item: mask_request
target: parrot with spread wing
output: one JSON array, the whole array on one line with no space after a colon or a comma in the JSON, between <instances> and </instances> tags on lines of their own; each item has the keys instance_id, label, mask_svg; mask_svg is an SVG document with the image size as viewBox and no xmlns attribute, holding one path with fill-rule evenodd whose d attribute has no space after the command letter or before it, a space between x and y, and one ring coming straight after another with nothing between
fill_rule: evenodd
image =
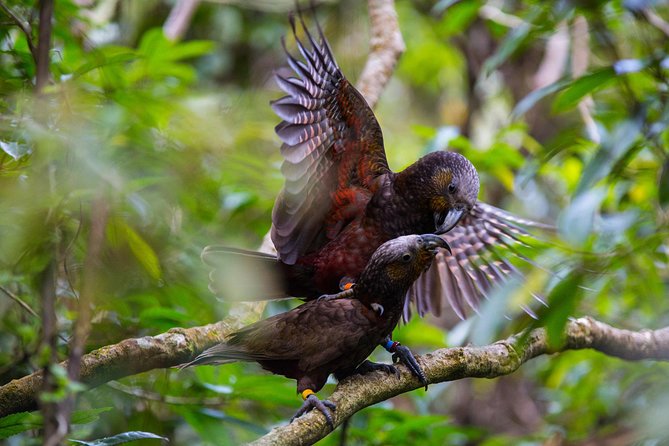
<instances>
[{"instance_id":1,"label":"parrot with spread wing","mask_svg":"<svg viewBox=\"0 0 669 446\"><path fill-rule=\"evenodd\" d=\"M438 253L435 263L418 281L409 294L421 317L429 312L439 315L445 302L463 319L467 306L476 309L480 300L496 284L502 283L519 271L499 250L519 256L514 248L528 233L525 228L543 226L478 201L479 178L475 168L463 155L441 150L427 154L402 171L394 172L388 167L381 128L365 99L343 75L319 26L317 37L308 30L300 13L299 18L307 44L299 39L295 19L291 16L290 21L301 59L291 54L283 43L288 63L294 73L293 78L276 74L276 82L287 95L270 104L282 121L275 128L282 143L284 187L276 200L272 214L271 238L277 252L277 256L219 246L208 246L203 252L202 259L213 268L210 289L228 300L257 300L298 297L308 300L345 289L355 283L375 250L385 241L408 234L434 233L440 235L452 248L452 254ZM252 270L256 279L234 297L226 286L236 277L238 268ZM404 318L411 316L408 301Z\"/></svg>"}]
</instances>

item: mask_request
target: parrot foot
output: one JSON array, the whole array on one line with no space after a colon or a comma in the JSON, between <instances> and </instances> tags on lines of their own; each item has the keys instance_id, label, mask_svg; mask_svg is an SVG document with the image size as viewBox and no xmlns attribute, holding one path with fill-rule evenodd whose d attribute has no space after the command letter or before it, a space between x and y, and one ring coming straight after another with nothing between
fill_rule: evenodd
<instances>
[{"instance_id":1,"label":"parrot foot","mask_svg":"<svg viewBox=\"0 0 669 446\"><path fill-rule=\"evenodd\" d=\"M418 378L421 383L425 388L426 391L428 387L428 381L426 376L420 365L419 365L410 349L406 346L402 346L399 342L392 341L388 336L382 345L389 352L393 354L392 358L394 363L400 362L406 366L414 376Z\"/></svg>"},{"instance_id":2,"label":"parrot foot","mask_svg":"<svg viewBox=\"0 0 669 446\"><path fill-rule=\"evenodd\" d=\"M318 297L317 300L319 301L323 300L325 301L337 299L342 298L349 298L353 296L353 290L354 289L350 288L349 289L333 294L324 294Z\"/></svg>"},{"instance_id":3,"label":"parrot foot","mask_svg":"<svg viewBox=\"0 0 669 446\"><path fill-rule=\"evenodd\" d=\"M398 344L395 348L395 351L392 356L393 362L399 362L405 365L411 372L414 376L418 378L421 383L425 388L426 391L428 387L428 380L422 368L416 360L413 354L409 348Z\"/></svg>"},{"instance_id":4,"label":"parrot foot","mask_svg":"<svg viewBox=\"0 0 669 446\"><path fill-rule=\"evenodd\" d=\"M290 422L293 422L297 418L314 409L318 410L323 414L330 429L334 431L334 424L331 411L336 410L336 405L332 402L328 400L320 400L314 393L310 393L306 398L300 408L291 419Z\"/></svg>"},{"instance_id":5,"label":"parrot foot","mask_svg":"<svg viewBox=\"0 0 669 446\"><path fill-rule=\"evenodd\" d=\"M366 360L356 368L355 373L363 375L375 371L381 371L387 374L394 374L398 378L400 377L400 373L395 366L391 364L376 363Z\"/></svg>"}]
</instances>

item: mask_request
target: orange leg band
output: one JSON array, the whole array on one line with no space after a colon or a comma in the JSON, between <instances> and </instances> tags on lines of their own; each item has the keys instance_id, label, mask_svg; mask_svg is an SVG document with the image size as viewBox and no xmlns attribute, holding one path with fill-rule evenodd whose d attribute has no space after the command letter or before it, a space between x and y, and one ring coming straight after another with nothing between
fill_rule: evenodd
<instances>
[{"instance_id":1,"label":"orange leg band","mask_svg":"<svg viewBox=\"0 0 669 446\"><path fill-rule=\"evenodd\" d=\"M314 391L310 389L305 389L301 394L301 395L304 401L305 400L311 395L316 393Z\"/></svg>"}]
</instances>

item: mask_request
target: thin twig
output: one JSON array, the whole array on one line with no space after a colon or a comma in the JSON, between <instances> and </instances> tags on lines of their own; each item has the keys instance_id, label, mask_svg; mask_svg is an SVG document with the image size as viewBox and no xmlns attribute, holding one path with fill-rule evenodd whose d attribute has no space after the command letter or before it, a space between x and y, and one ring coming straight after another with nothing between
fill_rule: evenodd
<instances>
[{"instance_id":1,"label":"thin twig","mask_svg":"<svg viewBox=\"0 0 669 446\"><path fill-rule=\"evenodd\" d=\"M656 13L650 9L646 9L642 11L644 17L651 25L655 27L669 38L669 24L665 21Z\"/></svg>"},{"instance_id":2,"label":"thin twig","mask_svg":"<svg viewBox=\"0 0 669 446\"><path fill-rule=\"evenodd\" d=\"M11 9L2 2L0 2L0 9L2 9L22 31L26 38L28 47L36 64L38 59L37 50L34 44L32 37L32 28L29 22L21 20Z\"/></svg>"},{"instance_id":3,"label":"thin twig","mask_svg":"<svg viewBox=\"0 0 669 446\"><path fill-rule=\"evenodd\" d=\"M479 16L484 19L489 20L510 28L515 28L524 24L526 22L519 17L504 12L497 6L491 3L486 3L479 8Z\"/></svg>"},{"instance_id":4,"label":"thin twig","mask_svg":"<svg viewBox=\"0 0 669 446\"><path fill-rule=\"evenodd\" d=\"M0 290L10 298L13 300L26 311L34 317L39 319L39 315L24 301L19 297L4 287L0 285Z\"/></svg>"},{"instance_id":5,"label":"thin twig","mask_svg":"<svg viewBox=\"0 0 669 446\"><path fill-rule=\"evenodd\" d=\"M200 2L200 0L178 0L173 7L163 27L164 35L169 39L174 41L179 40L183 37L186 32L191 21L192 17Z\"/></svg>"},{"instance_id":6,"label":"thin twig","mask_svg":"<svg viewBox=\"0 0 669 446\"><path fill-rule=\"evenodd\" d=\"M24 301L19 297L4 287L0 286L0 290L22 307L26 311L34 317L39 319L39 315ZM58 336L64 343L68 343L68 339L59 333Z\"/></svg>"}]
</instances>

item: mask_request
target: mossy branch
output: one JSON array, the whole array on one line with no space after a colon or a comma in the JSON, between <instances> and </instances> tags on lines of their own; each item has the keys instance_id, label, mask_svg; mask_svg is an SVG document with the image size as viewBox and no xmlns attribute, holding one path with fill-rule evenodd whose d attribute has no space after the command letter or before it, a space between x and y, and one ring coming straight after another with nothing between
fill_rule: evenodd
<instances>
[{"instance_id":1,"label":"mossy branch","mask_svg":"<svg viewBox=\"0 0 669 446\"><path fill-rule=\"evenodd\" d=\"M441 349L417 358L431 383L456 380L469 377L490 378L511 374L527 361L539 355L569 350L591 348L611 356L629 360L669 360L669 327L657 330L630 331L615 328L588 317L568 322L565 331L565 342L561 348L550 350L545 330L537 329L530 333L525 344L521 344L519 335L487 346ZM82 356L81 381L91 388L113 380L159 368L169 368L188 361L201 351L221 341L233 330L240 328L237 323L227 320L214 324L186 329L176 328L157 336L128 339L116 344L101 348ZM378 372L365 376L358 376L342 381L329 399L337 404L334 420L336 426L363 408L422 386L402 365L400 378ZM312 412L287 425L275 429L256 441L255 445L278 444L283 445L310 444L330 433L320 412ZM42 384L42 372L37 372L0 387L0 417L36 408L39 389Z\"/></svg>"},{"instance_id":2,"label":"mossy branch","mask_svg":"<svg viewBox=\"0 0 669 446\"><path fill-rule=\"evenodd\" d=\"M119 343L103 347L81 356L80 382L90 387L95 387L113 380L159 368L170 368L191 360L195 355L207 348L221 342L232 330L240 328L239 321L225 320L214 324L186 329L174 328L163 334L123 340ZM16 412L36 410L38 401L38 394L43 384L43 373L39 371L8 383L0 388L0 418ZM67 370L68 364L66 361L60 364Z\"/></svg>"},{"instance_id":3,"label":"mossy branch","mask_svg":"<svg viewBox=\"0 0 669 446\"><path fill-rule=\"evenodd\" d=\"M441 349L417 358L426 373L431 384L473 377L492 378L510 374L527 361L541 355L563 351L590 348L612 356L628 360L669 360L669 327L658 330L629 331L615 328L586 316L569 322L565 330L565 341L562 347L554 350L549 349L546 331L542 329L533 330L526 339L526 343L520 344L521 336L515 336L488 346ZM335 427L357 412L366 407L421 387L420 383L401 365L401 378L379 372L364 376L358 376L342 381L328 399L337 405L334 418ZM250 445L256 446L273 445L310 445L331 433L319 411L313 411L289 424L276 428Z\"/></svg>"}]
</instances>

